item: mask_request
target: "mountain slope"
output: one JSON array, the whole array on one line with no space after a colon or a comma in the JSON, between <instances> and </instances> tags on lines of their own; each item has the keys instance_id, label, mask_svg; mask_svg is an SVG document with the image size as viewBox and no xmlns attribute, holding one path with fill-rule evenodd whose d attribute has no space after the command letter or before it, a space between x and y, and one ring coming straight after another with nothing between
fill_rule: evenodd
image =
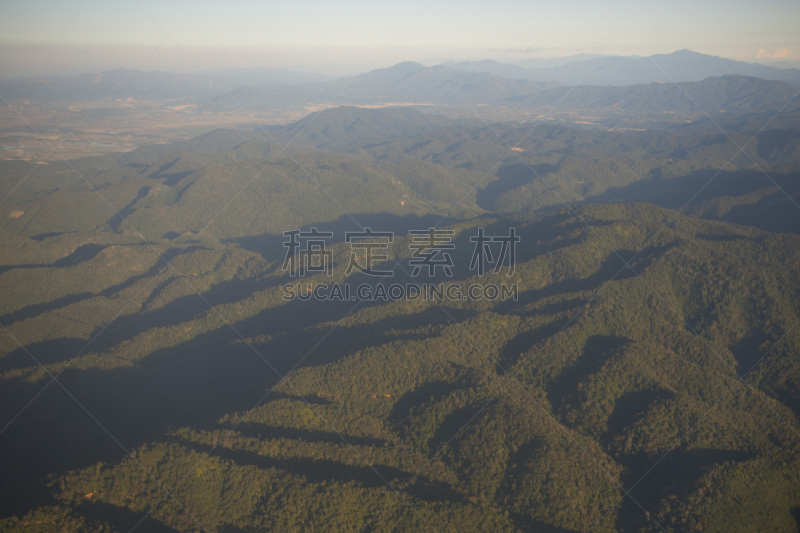
<instances>
[{"instance_id":1,"label":"mountain slope","mask_svg":"<svg viewBox=\"0 0 800 533\"><path fill-rule=\"evenodd\" d=\"M800 381L799 338L791 327L799 319L798 237L692 219L646 204L586 207L514 224L521 238L514 280L520 285L517 301L375 301L349 313L346 305L281 300L280 273L234 244L205 244L178 264L182 275L196 278L213 311L168 271L157 271L133 281L126 296L148 304L114 326L60 376L63 382L133 452L125 454L61 394L47 394L22 416L24 423L3 440L5 506L20 508L34 494L48 494L52 503L3 522L4 530L22 530L30 520L72 521L85 527L129 530L147 511L153 528L192 529L198 520L206 528L313 528L336 522L340 528L487 528L495 530L650 531L702 528L709 531L792 530L792 510L800 504L796 404ZM14 352L4 375L5 391L18 400L39 388L46 374ZM457 281L478 281L466 270L470 238L480 226L504 235L512 221L486 218L456 225ZM18 338L27 339L42 316L11 324ZM105 307L99 294L63 310L70 313ZM83 279L102 264L83 262L68 275ZM65 368L57 351L45 362L52 373ZM406 269L410 251L404 238L396 248ZM180 504L158 505L167 492ZM44 357L44 346L33 342L28 349ZM18 410L17 401L2 405L5 413ZM502 272L491 281L510 282Z\"/></svg>"},{"instance_id":2,"label":"mountain slope","mask_svg":"<svg viewBox=\"0 0 800 533\"><path fill-rule=\"evenodd\" d=\"M783 82L741 76L710 77L699 82L671 83L655 83L622 87L585 86L550 89L537 94L514 100L514 104L523 107L555 106L568 109L595 110L612 109L626 113L644 114L671 113L733 113L762 112L768 110L778 111L788 103L790 111L799 105L791 100L798 90Z\"/></svg>"},{"instance_id":3,"label":"mountain slope","mask_svg":"<svg viewBox=\"0 0 800 533\"><path fill-rule=\"evenodd\" d=\"M490 60L453 63L448 64L453 68L471 72L484 72L519 79L538 81L548 81L569 85L601 85L622 86L663 82L687 82L700 81L710 77L736 75L773 80L800 81L800 72L796 69L783 69L770 66L727 59L686 50L681 50L668 54L658 54L647 57L629 57L613 56L574 60L555 66L526 68Z\"/></svg>"},{"instance_id":4,"label":"mountain slope","mask_svg":"<svg viewBox=\"0 0 800 533\"><path fill-rule=\"evenodd\" d=\"M240 104L246 109L267 109L289 105L300 105L309 103L347 105L370 105L396 103L412 103L421 105L440 104L454 104L497 103L507 98L535 93L554 84L504 78L488 74L462 72L444 66L428 67L412 62L404 62L388 68L378 69L356 76L323 83L276 87L256 86L237 88L228 95L221 95L204 104L206 109L217 111L236 110Z\"/></svg>"}]
</instances>

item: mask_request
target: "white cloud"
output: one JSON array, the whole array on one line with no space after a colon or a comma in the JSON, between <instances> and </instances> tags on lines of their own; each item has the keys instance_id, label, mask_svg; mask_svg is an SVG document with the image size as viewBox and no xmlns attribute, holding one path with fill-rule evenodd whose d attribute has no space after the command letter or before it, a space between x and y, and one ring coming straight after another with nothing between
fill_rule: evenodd
<instances>
[{"instance_id":1,"label":"white cloud","mask_svg":"<svg viewBox=\"0 0 800 533\"><path fill-rule=\"evenodd\" d=\"M772 60L789 59L795 57L795 55L793 51L787 48L782 48L778 47L772 52L762 49L757 50L756 54L756 58L760 60L763 59Z\"/></svg>"}]
</instances>

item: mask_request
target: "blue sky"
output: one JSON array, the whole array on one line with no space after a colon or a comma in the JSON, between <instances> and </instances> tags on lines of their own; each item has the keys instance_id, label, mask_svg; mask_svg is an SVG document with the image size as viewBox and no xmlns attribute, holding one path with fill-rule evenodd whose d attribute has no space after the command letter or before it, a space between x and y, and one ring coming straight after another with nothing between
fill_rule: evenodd
<instances>
[{"instance_id":1,"label":"blue sky","mask_svg":"<svg viewBox=\"0 0 800 533\"><path fill-rule=\"evenodd\" d=\"M517 59L591 53L622 55L647 55L685 49L747 61L800 60L800 0L732 1L701 0L687 1L581 1L551 2L501 0L491 1L410 0L403 3L379 1L317 1L295 2L192 0L118 0L100 1L4 0L0 5L0 67L7 73L16 70L60 70L123 67L187 71L224 66L264 66L293 67L308 70L359 70L390 65L404 59L432 63L448 59Z\"/></svg>"}]
</instances>

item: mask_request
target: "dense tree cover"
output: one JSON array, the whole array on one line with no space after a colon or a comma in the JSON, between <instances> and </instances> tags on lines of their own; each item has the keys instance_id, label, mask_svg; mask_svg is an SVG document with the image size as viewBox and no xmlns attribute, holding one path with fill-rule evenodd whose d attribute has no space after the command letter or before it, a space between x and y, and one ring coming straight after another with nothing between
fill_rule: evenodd
<instances>
[{"instance_id":1,"label":"dense tree cover","mask_svg":"<svg viewBox=\"0 0 800 533\"><path fill-rule=\"evenodd\" d=\"M2 222L0 389L3 430L0 436L2 530L190 531L337 530L636 531L792 531L800 503L800 334L795 327L800 317L800 240L796 234L765 231L773 222L752 208L748 225L731 224L739 207L772 200L755 185L757 170L713 176L730 153L726 141L695 146L702 133L652 132L636 137L559 128L452 128L436 121L412 149L403 137L345 154L309 148L289 153L248 133L219 131L176 147L148 147L120 156L72 162L81 175L61 164L39 169L11 197L25 214ZM518 300L320 302L283 299L283 284L408 282L413 249L408 231L432 226L453 230L454 278L432 277L431 283L516 283ZM283 272L283 231L313 225L332 230L333 275L315 274L300 281ZM384 280L345 272L351 250L343 231L368 225L397 232L386 252L396 277ZM506 236L512 226L520 237L513 276L502 270L479 279L468 266L477 229ZM714 177L726 186L713 185L684 213L645 203L608 203L552 208L566 202L648 199L682 209L692 182ZM522 160L487 172L494 132L521 149ZM763 165L779 160L773 149L763 151ZM654 184L666 183L674 196L665 198ZM787 168L778 178L791 187L793 175ZM99 204L90 183L110 202Z\"/></svg>"},{"instance_id":2,"label":"dense tree cover","mask_svg":"<svg viewBox=\"0 0 800 533\"><path fill-rule=\"evenodd\" d=\"M623 133L576 129L558 125L477 124L430 117L414 111L343 108L322 111L286 128L252 133L222 129L180 144L143 147L126 154L42 165L3 161L0 168L7 177L0 185L2 195L13 192L7 206L22 215L0 219L0 227L10 233L32 237L56 233L113 231L152 241L193 231L224 239L282 232L289 228L336 221L348 212L352 215L386 213L402 216L436 214L470 218L484 211L515 213L587 202L646 201L670 208L689 208L692 215L758 226L773 231L794 231L800 221L796 208L786 196L798 192L792 163L800 138L797 128L784 125L760 134L757 149L744 156L738 148L749 143L755 127L748 123L730 125L731 134L709 131L703 122L672 130Z\"/></svg>"}]
</instances>

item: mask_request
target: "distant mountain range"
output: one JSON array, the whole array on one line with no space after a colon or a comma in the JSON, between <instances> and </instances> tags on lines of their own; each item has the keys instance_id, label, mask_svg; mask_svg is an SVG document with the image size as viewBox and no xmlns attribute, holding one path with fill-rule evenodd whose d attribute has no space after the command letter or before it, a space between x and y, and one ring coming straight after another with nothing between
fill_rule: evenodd
<instances>
[{"instance_id":1,"label":"distant mountain range","mask_svg":"<svg viewBox=\"0 0 800 533\"><path fill-rule=\"evenodd\" d=\"M559 87L514 100L515 106L530 107L557 106L561 108L590 110L613 109L630 113L695 113L754 112L780 108L788 103L793 110L799 104L790 102L798 89L784 82L736 75L712 77L697 82L653 83L621 87L611 86L589 86Z\"/></svg>"},{"instance_id":2,"label":"distant mountain range","mask_svg":"<svg viewBox=\"0 0 800 533\"><path fill-rule=\"evenodd\" d=\"M732 60L685 50L667 54L659 54L647 57L595 56L557 64L539 62L519 65L514 65L491 60L448 63L449 67L462 71L494 74L517 79L554 82L567 85L604 85L621 86L659 82L677 82L700 81L712 76L740 75L771 80L800 81L800 70L779 68L765 65Z\"/></svg>"},{"instance_id":3,"label":"distant mountain range","mask_svg":"<svg viewBox=\"0 0 800 533\"><path fill-rule=\"evenodd\" d=\"M597 58L608 57L601 54L582 53L563 57L545 58L529 58L507 61L503 61L504 63L508 63L525 68L541 68L559 66L576 61L580 61ZM638 56L627 56L630 57L640 57Z\"/></svg>"},{"instance_id":4,"label":"distant mountain range","mask_svg":"<svg viewBox=\"0 0 800 533\"><path fill-rule=\"evenodd\" d=\"M530 68L490 61L451 63L429 67L411 61L349 77L330 80L305 74L275 69L227 70L206 74L183 75L155 72L120 70L62 78L43 78L13 81L0 84L0 93L7 99L23 98L45 102L98 101L110 95L115 99L167 100L195 104L200 110L209 112L262 111L280 108L304 109L310 104L368 106L407 105L455 108L461 106L490 105L505 109L550 114L555 109L560 113L576 112L661 116L665 122L680 122L687 113L751 113L782 109L794 96L800 83L800 71L747 63L682 50L671 54L646 57L594 57L542 68Z\"/></svg>"},{"instance_id":5,"label":"distant mountain range","mask_svg":"<svg viewBox=\"0 0 800 533\"><path fill-rule=\"evenodd\" d=\"M204 104L204 108L213 111L233 111L240 107L246 109L266 109L294 104L300 105L310 102L349 105L384 105L401 103L432 106L489 104L527 110L548 109L615 112L622 111L635 114L753 112L781 109L798 90L790 84L782 81L735 75L712 77L695 82L641 84L623 87L598 85L577 87L525 80L517 80L495 74L459 71L445 66L426 67L416 63L402 63L390 68L375 70L359 76L324 83L290 87L286 86L241 87L228 94L215 96Z\"/></svg>"},{"instance_id":6,"label":"distant mountain range","mask_svg":"<svg viewBox=\"0 0 800 533\"><path fill-rule=\"evenodd\" d=\"M415 62L404 62L388 68L374 70L360 75L322 83L291 86L252 86L240 87L227 94L218 95L205 103L204 108L213 111L228 111L236 109L240 106L247 109L268 109L290 105L302 105L310 102L361 105L396 103L434 104L443 105L485 103L499 104L511 98L525 96L558 86L557 84L524 80L516 80L492 74L464 72L444 66L427 67Z\"/></svg>"}]
</instances>

